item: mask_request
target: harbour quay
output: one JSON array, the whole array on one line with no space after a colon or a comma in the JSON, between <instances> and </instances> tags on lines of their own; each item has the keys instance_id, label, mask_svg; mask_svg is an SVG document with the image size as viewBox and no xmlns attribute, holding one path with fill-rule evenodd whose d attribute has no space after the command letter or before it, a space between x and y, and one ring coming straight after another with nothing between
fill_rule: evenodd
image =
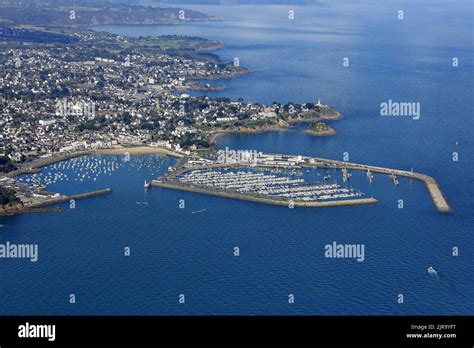
<instances>
[{"instance_id":1,"label":"harbour quay","mask_svg":"<svg viewBox=\"0 0 474 348\"><path fill-rule=\"evenodd\" d=\"M318 182L310 182L303 178L303 169L341 169L344 183L353 175L348 170L366 171L369 182L373 179L372 173L388 174L398 186L398 176L411 178L425 183L431 198L438 212L450 212L451 208L435 179L427 175L414 172L320 158L297 155L258 153L253 163L236 163L222 162L208 158L190 157L184 158L165 175L152 181L153 186L250 201L268 204L295 207L321 207L366 204L371 204L379 202L376 198L367 196L355 188L344 186L331 182L330 174L324 177L324 181Z\"/></svg>"}]
</instances>

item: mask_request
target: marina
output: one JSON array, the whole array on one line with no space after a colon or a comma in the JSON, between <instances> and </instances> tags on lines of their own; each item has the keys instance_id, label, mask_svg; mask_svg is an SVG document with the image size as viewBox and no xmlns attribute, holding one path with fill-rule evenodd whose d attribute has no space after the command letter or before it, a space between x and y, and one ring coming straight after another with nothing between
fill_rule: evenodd
<instances>
[{"instance_id":1,"label":"marina","mask_svg":"<svg viewBox=\"0 0 474 348\"><path fill-rule=\"evenodd\" d=\"M187 156L180 159L162 177L150 181L145 179L143 186L145 190L153 186L158 186L236 198L270 204L302 206L332 206L354 204L377 203L375 197L367 198L364 193L348 184L352 175L351 171L362 171L366 173L368 183L372 184L375 178L374 173L387 175L397 188L400 184L399 177L404 177L424 182L436 209L444 213L450 212L451 208L435 179L427 175L415 172L326 159L322 158L294 155L258 153L255 163L227 163L212 159L193 156ZM30 166L19 169L15 174L17 183L16 187L21 192L36 191L21 198L26 207L48 199L57 198L58 194L48 194L44 188L58 181L87 181L100 183L99 178L106 176L110 176L117 170L124 167L131 160L125 155L112 155L112 157L91 157L82 151L39 161ZM152 159L135 163L139 168L148 167L154 174L164 160L155 163ZM303 171L315 171L312 179L304 178ZM49 166L52 170L45 173L39 170L44 166ZM341 175L334 175L333 170L339 170ZM337 183L338 178L342 178L342 183Z\"/></svg>"},{"instance_id":2,"label":"marina","mask_svg":"<svg viewBox=\"0 0 474 348\"><path fill-rule=\"evenodd\" d=\"M34 174L40 172L41 168L63 162L67 160L89 155L92 152L88 151L78 151L76 152L67 153L63 154L46 156L38 158L31 162L27 162L19 166L17 170L8 173L8 176L12 178L22 174Z\"/></svg>"},{"instance_id":3,"label":"marina","mask_svg":"<svg viewBox=\"0 0 474 348\"><path fill-rule=\"evenodd\" d=\"M410 178L424 182L436 209L440 212L445 213L450 212L451 208L435 179L427 175L414 172L333 160L296 155L272 154L259 153L253 164L225 163L202 158L187 158L180 160L175 167L169 169L168 173L160 178L152 181L152 185L168 188L202 193L278 205L311 206L315 207L375 203L375 198L361 198L365 194L354 188L342 186L332 182L332 176L328 173L323 177L324 183L317 181L309 181L303 178L295 178L302 169L313 170L317 169L340 170L342 174L342 180L346 185L352 174L349 170L365 171L370 185L375 179L374 173L388 175L393 182L395 186L399 186L398 176Z\"/></svg>"},{"instance_id":4,"label":"marina","mask_svg":"<svg viewBox=\"0 0 474 348\"><path fill-rule=\"evenodd\" d=\"M252 171L230 171L222 172L214 170L210 171L201 171L197 170L178 177L179 182L184 184L208 187L220 190L233 190L241 194L249 193L277 198L293 200L310 201L324 200L359 197L363 194L352 189L343 188L337 184L307 184L303 178L296 179L291 177L272 174L267 171L256 173Z\"/></svg>"},{"instance_id":5,"label":"marina","mask_svg":"<svg viewBox=\"0 0 474 348\"><path fill-rule=\"evenodd\" d=\"M377 199L373 198L357 199L334 201L296 201L290 202L287 200L275 198L268 198L252 194L244 194L222 190L203 188L196 186L187 185L165 182L154 181L152 185L164 188L192 192L228 198L267 204L272 205L287 206L291 205L295 207L319 207L342 206L349 205L370 204L377 203Z\"/></svg>"},{"instance_id":6,"label":"marina","mask_svg":"<svg viewBox=\"0 0 474 348\"><path fill-rule=\"evenodd\" d=\"M51 211L51 208L39 210L39 208L74 200L87 198L110 193L110 189L106 180L121 171L129 171L133 168L150 171L152 177L159 170L166 157L158 154L151 154L147 156L107 155L90 155L81 152L57 156L47 161L40 159L31 163L29 167L24 167L20 172L13 176L0 177L1 184L14 190L20 203L10 207L5 208L5 214L10 214L44 211ZM150 181L145 178L143 186L145 190L151 186Z\"/></svg>"},{"instance_id":7,"label":"marina","mask_svg":"<svg viewBox=\"0 0 474 348\"><path fill-rule=\"evenodd\" d=\"M373 175L370 173L378 173L388 175L392 178L397 187L399 183L397 176L418 180L424 182L437 211L444 213L448 213L452 210L448 202L436 180L432 177L425 174L414 172L413 170L409 171L381 167L361 164L325 159L313 157L306 157L310 163L317 163L326 167L344 169L342 168L354 170L367 171L369 179L369 181L373 180Z\"/></svg>"}]
</instances>

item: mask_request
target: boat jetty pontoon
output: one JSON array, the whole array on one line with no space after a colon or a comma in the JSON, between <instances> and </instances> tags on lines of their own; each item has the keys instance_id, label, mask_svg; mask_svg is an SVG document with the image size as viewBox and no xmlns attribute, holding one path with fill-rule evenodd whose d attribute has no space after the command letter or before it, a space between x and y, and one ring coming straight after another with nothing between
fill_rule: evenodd
<instances>
[{"instance_id":1,"label":"boat jetty pontoon","mask_svg":"<svg viewBox=\"0 0 474 348\"><path fill-rule=\"evenodd\" d=\"M314 157L259 153L254 163L225 163L202 158L189 158L183 159L164 176L152 181L152 185L167 188L194 192L270 204L309 207L318 207L377 203L377 199L365 197L363 193L351 188L342 187L336 183L329 182L331 178L328 174L324 183L307 183L303 177L296 178L291 174L298 170L305 168L342 169L345 183L350 176L348 170L358 170L366 172L370 181L373 177L372 173L380 173L390 175L395 184L399 184L396 176L407 177L425 182L437 210L441 212L449 212L450 208L436 181L432 178L426 175L413 172L319 158Z\"/></svg>"}]
</instances>

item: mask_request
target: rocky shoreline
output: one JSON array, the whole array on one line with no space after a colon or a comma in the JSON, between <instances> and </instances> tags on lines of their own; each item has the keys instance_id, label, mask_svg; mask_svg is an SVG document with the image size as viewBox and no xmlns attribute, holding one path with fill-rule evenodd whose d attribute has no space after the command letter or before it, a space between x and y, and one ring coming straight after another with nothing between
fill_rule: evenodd
<instances>
[{"instance_id":1,"label":"rocky shoreline","mask_svg":"<svg viewBox=\"0 0 474 348\"><path fill-rule=\"evenodd\" d=\"M49 207L36 207L16 206L9 206L5 207L1 207L0 210L0 216L11 216L21 214L32 213L53 212L59 212L63 210L63 208L59 207L47 208Z\"/></svg>"},{"instance_id":2,"label":"rocky shoreline","mask_svg":"<svg viewBox=\"0 0 474 348\"><path fill-rule=\"evenodd\" d=\"M313 136L331 136L336 134L336 130L330 126L325 123L321 122L318 122L318 123L310 125L305 131L306 134Z\"/></svg>"},{"instance_id":3,"label":"rocky shoreline","mask_svg":"<svg viewBox=\"0 0 474 348\"><path fill-rule=\"evenodd\" d=\"M281 119L272 124L268 125L253 127L241 126L243 127L236 127L228 129L222 129L211 131L208 135L208 140L210 144L215 144L218 139L225 134L240 133L259 133L271 131L279 131L288 130L292 124L305 123L314 123L324 121L332 121L339 120L343 118L342 114L330 108L332 115L319 116L307 118L308 117L288 117L288 121L281 120ZM313 136L331 136L336 134L336 130L328 125L327 124L328 131L324 132L318 132L307 130L306 133Z\"/></svg>"},{"instance_id":4,"label":"rocky shoreline","mask_svg":"<svg viewBox=\"0 0 474 348\"><path fill-rule=\"evenodd\" d=\"M261 133L271 131L280 131L287 130L291 126L286 122L281 120L275 124L262 126L252 127L242 127L227 129L221 129L213 131L208 134L208 139L209 143L214 144L222 136L227 135L225 134L240 133L246 134Z\"/></svg>"},{"instance_id":5,"label":"rocky shoreline","mask_svg":"<svg viewBox=\"0 0 474 348\"><path fill-rule=\"evenodd\" d=\"M10 216L14 215L27 213L46 212L58 212L64 210L60 207L55 207L49 208L48 206L69 202L71 200L77 200L90 198L107 194L111 193L113 191L109 188L100 190L94 191L73 195L62 195L58 197L47 199L43 201L37 202L26 206L21 203L8 204L0 207L0 216L5 215Z\"/></svg>"}]
</instances>

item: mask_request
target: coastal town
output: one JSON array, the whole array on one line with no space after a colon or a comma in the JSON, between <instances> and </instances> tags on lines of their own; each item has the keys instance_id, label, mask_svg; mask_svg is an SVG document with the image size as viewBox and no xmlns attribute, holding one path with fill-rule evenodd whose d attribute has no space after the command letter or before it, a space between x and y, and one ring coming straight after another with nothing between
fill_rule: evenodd
<instances>
[{"instance_id":1,"label":"coastal town","mask_svg":"<svg viewBox=\"0 0 474 348\"><path fill-rule=\"evenodd\" d=\"M225 98L214 99L206 96L192 96L190 91L197 89L213 91L217 88L216 81L235 77L250 73L249 69L242 67L237 62L223 62L218 56L209 55L207 51L220 47L221 43L198 38L171 36L148 38L128 38L118 35L79 29L58 35L64 43L52 46L39 42L26 45L22 38L38 35L39 29L22 29L16 33L16 41L5 41L0 57L2 68L0 72L0 130L0 157L5 163L1 171L9 176L2 176L2 186L18 192L27 190L15 184L14 174L43 166L42 162L53 162L79 154L121 148L150 147L185 156L197 153L204 154L215 151L214 141L218 135L228 132L254 132L287 128L292 122L305 121L338 120L342 115L319 101L301 104L291 103L266 105ZM15 28L2 31L11 36Z\"/></svg>"},{"instance_id":2,"label":"coastal town","mask_svg":"<svg viewBox=\"0 0 474 348\"><path fill-rule=\"evenodd\" d=\"M323 121L339 120L343 116L320 100L304 103L274 103L268 105L224 98L192 95L192 90L214 91L221 88L215 82L248 74L250 70L234 62L225 62L207 51L220 47L222 43L199 38L172 36L145 38L133 38L81 29L71 31L48 33L64 43L52 46L39 42L26 45L22 37L38 37L38 29L22 29L16 33L16 41L3 41L4 50L0 54L0 60L3 68L0 72L0 130L0 202L2 215L44 210L49 205L111 193L111 188L69 196L47 191L47 186L42 182L28 183L17 181L17 175L38 173L45 166L94 153L159 153L181 158L169 174L151 181L154 186L190 191L271 204L305 206L325 206L376 203L374 198L361 198L363 193L331 182L305 183L291 177L293 170L304 167L322 167L342 170L343 180L348 178L348 169L367 171L369 181L373 179L372 171L387 174L398 184L397 174L424 181L438 211L449 212L450 208L435 180L423 174L335 161L294 156L259 154L254 158L261 167L272 170L290 169L290 177L281 177L268 173L238 172L234 174L206 170L230 166L220 161L215 141L219 135L232 132L257 132L286 129L296 122L309 123L306 133L313 136L331 136L337 132ZM192 172L179 177L184 167ZM11 28L6 33L11 36Z\"/></svg>"},{"instance_id":3,"label":"coastal town","mask_svg":"<svg viewBox=\"0 0 474 348\"><path fill-rule=\"evenodd\" d=\"M2 26L0 30L1 44L0 61L2 68L0 75L0 213L9 214L42 210L49 205L110 193L110 188L69 196L47 190L47 184L40 181L21 182L16 178L22 174L37 174L43 167L96 153L108 154L157 153L181 158L168 174L144 184L223 196L271 204L288 205L289 200L297 206L325 206L376 203L374 198L361 198L364 194L355 189L341 186L326 175L323 182L309 183L292 177L296 169L321 167L341 170L343 183L350 177L349 169L366 171L368 180L372 181L374 171L386 174L398 185L397 175L424 181L438 211L449 212L450 208L435 180L423 174L336 161L285 155L253 154L254 163L229 163L220 161L216 140L222 134L237 132L258 132L287 129L297 122L307 122L306 134L313 136L333 136L337 131L325 122L342 119L342 115L319 99L301 104L289 102L285 104L276 102L269 105L225 98L212 98L203 93L198 95L192 91L223 91L222 81L252 73L250 69L241 66L238 59L228 62L209 52L222 47L223 43L202 38L179 36L129 37L81 28L51 27L44 26L28 27ZM290 171L282 177L272 173L282 169ZM236 166L244 171L226 173ZM258 168L264 172L251 172Z\"/></svg>"},{"instance_id":4,"label":"coastal town","mask_svg":"<svg viewBox=\"0 0 474 348\"><path fill-rule=\"evenodd\" d=\"M308 118L340 118L339 114L321 103L291 104L283 105L275 103L269 106L224 98L215 100L208 97L194 97L180 91L196 85L195 81L223 79L247 73L247 69L228 63L191 59L159 52L147 53L136 51L115 55L113 59L92 53L88 56L80 45L52 49L11 49L0 54L3 69L0 74L0 104L2 108L0 154L20 163L39 156L72 151L110 148L119 145L124 146L150 144L188 153L199 148L209 148L209 137L211 133L232 128L262 128L287 122L290 117L303 115ZM79 36L84 45L99 39L92 34ZM131 40L119 36L99 34L104 42L104 35L113 41L124 42Z\"/></svg>"}]
</instances>

